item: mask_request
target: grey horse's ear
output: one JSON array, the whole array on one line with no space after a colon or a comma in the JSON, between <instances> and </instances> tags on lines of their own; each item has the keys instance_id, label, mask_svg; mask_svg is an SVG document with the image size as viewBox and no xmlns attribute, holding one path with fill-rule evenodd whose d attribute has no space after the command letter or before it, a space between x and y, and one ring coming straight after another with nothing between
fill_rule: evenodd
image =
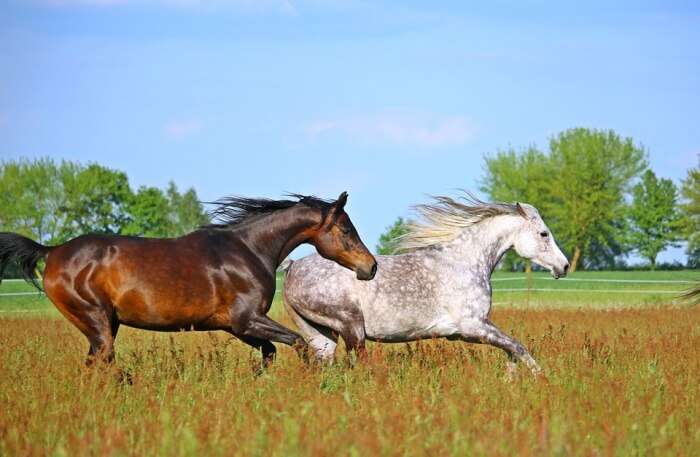
<instances>
[{"instance_id":1,"label":"grey horse's ear","mask_svg":"<svg viewBox=\"0 0 700 457\"><path fill-rule=\"evenodd\" d=\"M516 208L518 212L523 218L528 219L528 215L518 201L517 203L516 201Z\"/></svg>"}]
</instances>

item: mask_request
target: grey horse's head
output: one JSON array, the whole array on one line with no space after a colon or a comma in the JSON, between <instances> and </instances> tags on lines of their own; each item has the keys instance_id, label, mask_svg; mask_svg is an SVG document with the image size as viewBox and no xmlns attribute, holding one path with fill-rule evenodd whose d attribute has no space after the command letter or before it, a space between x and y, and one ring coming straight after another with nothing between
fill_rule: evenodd
<instances>
[{"instance_id":1,"label":"grey horse's head","mask_svg":"<svg viewBox=\"0 0 700 457\"><path fill-rule=\"evenodd\" d=\"M536 208L528 204L517 203L516 207L521 220L521 224L514 234L513 247L520 256L529 259L550 271L553 277L557 279L566 276L570 265L568 260L558 246L551 232L539 214Z\"/></svg>"},{"instance_id":2,"label":"grey horse's head","mask_svg":"<svg viewBox=\"0 0 700 457\"><path fill-rule=\"evenodd\" d=\"M459 240L464 231L468 230L482 240L490 233L508 233L504 239L506 248L513 247L520 256L531 260L545 268L549 269L555 278L566 276L569 266L569 262L557 245L549 229L541 218L537 209L528 204L492 203L481 201L466 190L457 200L443 196L433 196L433 202L414 207L421 217L422 221L410 223L406 234L399 237L399 248L407 250L429 247ZM488 226L481 225L485 221L492 221Z\"/></svg>"}]
</instances>

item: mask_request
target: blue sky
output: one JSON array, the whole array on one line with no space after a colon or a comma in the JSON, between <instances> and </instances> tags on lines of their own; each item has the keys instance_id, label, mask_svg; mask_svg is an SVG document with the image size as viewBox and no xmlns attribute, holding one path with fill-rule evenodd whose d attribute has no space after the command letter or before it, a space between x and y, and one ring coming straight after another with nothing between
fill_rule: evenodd
<instances>
[{"instance_id":1,"label":"blue sky","mask_svg":"<svg viewBox=\"0 0 700 457\"><path fill-rule=\"evenodd\" d=\"M373 246L383 229L429 193L447 193L458 187L478 189L484 154L532 143L545 147L549 137L572 126L611 128L645 146L656 174L679 181L698 160L700 149L700 6L691 2L439 2L399 2L259 0L3 0L0 6L0 158L47 157L99 162L128 172L133 185L165 186L171 178L182 188L194 186L205 201L229 194L278 196L287 190L333 197L345 189L351 193L348 210L366 243ZM682 258L682 249L665 253L661 260Z\"/></svg>"}]
</instances>

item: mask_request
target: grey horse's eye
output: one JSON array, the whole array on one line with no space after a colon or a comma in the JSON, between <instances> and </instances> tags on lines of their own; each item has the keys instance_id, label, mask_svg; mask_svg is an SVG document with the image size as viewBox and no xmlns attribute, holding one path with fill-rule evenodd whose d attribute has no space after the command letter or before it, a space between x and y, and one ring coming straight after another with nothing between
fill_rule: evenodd
<instances>
[{"instance_id":1,"label":"grey horse's eye","mask_svg":"<svg viewBox=\"0 0 700 457\"><path fill-rule=\"evenodd\" d=\"M544 238L548 237L549 235L547 231L542 231L541 233L540 231L540 236Z\"/></svg>"}]
</instances>

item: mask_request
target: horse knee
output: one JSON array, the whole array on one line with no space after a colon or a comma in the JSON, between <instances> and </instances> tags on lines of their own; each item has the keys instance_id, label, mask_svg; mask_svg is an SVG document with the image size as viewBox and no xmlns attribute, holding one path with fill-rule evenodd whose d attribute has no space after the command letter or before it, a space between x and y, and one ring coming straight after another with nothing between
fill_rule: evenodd
<instances>
[{"instance_id":1,"label":"horse knee","mask_svg":"<svg viewBox=\"0 0 700 457\"><path fill-rule=\"evenodd\" d=\"M314 358L319 361L325 362L329 362L333 360L337 344L332 340L321 335L317 335L309 339L308 343L313 352Z\"/></svg>"}]
</instances>

